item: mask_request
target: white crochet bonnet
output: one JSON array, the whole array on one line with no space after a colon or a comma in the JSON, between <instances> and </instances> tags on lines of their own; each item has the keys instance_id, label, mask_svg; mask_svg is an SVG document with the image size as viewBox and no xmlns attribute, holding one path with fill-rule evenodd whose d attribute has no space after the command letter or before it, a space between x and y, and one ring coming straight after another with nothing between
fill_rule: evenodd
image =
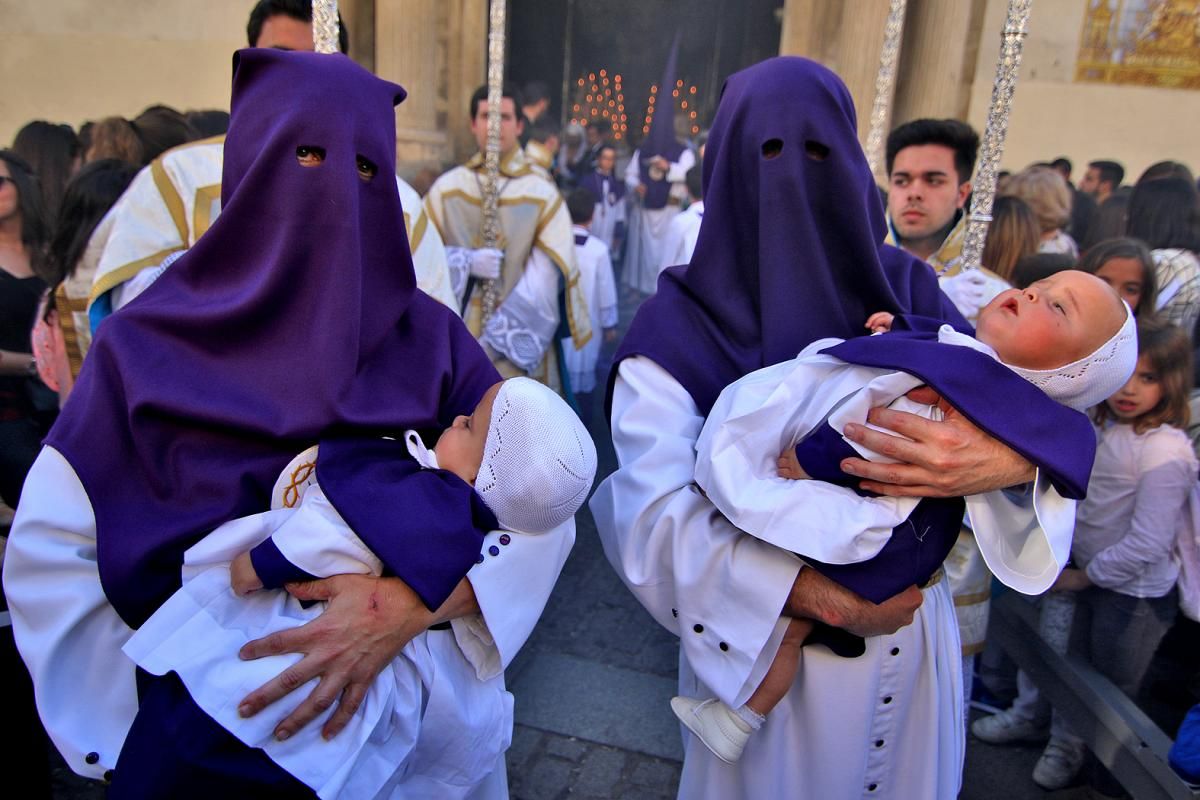
<instances>
[{"instance_id":1,"label":"white crochet bonnet","mask_svg":"<svg viewBox=\"0 0 1200 800\"><path fill-rule=\"evenodd\" d=\"M1116 333L1092 353L1072 363L1050 370L1034 370L1006 364L1010 368L1058 402L1079 411L1085 411L1116 393L1128 380L1133 373L1138 359L1135 318L1128 304L1122 301L1126 314L1125 321Z\"/></svg>"},{"instance_id":2,"label":"white crochet bonnet","mask_svg":"<svg viewBox=\"0 0 1200 800\"><path fill-rule=\"evenodd\" d=\"M597 467L597 454L593 441L579 418L567 403L549 388L529 378L515 377L504 381L495 398L482 461L474 487L504 529L528 533L546 532L569 520L583 504L593 483Z\"/></svg>"}]
</instances>

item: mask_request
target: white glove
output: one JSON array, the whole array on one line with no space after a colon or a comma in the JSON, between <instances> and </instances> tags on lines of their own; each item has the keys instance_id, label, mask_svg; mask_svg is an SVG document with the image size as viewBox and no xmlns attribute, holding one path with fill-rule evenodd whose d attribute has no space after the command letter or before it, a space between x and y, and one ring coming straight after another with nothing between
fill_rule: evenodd
<instances>
[{"instance_id":1,"label":"white glove","mask_svg":"<svg viewBox=\"0 0 1200 800\"><path fill-rule=\"evenodd\" d=\"M493 280L499 278L504 256L503 251L493 248L482 248L470 251L470 264L469 268L470 274L474 277L486 280Z\"/></svg>"},{"instance_id":2,"label":"white glove","mask_svg":"<svg viewBox=\"0 0 1200 800\"><path fill-rule=\"evenodd\" d=\"M980 269L969 269L952 276L939 278L939 285L942 290L951 300L960 313L969 320L976 318L980 309L996 295L997 291L990 291L992 282Z\"/></svg>"}]
</instances>

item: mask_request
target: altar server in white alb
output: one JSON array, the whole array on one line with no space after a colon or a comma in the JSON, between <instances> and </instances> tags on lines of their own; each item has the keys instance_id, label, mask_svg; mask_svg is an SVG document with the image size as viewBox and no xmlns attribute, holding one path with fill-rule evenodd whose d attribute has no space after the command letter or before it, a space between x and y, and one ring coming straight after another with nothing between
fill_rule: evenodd
<instances>
[{"instance_id":1,"label":"altar server in white alb","mask_svg":"<svg viewBox=\"0 0 1200 800\"><path fill-rule=\"evenodd\" d=\"M618 304L610 254L606 245L588 230L596 204L592 203L592 196L586 189L576 189L566 199L572 220L577 262L579 267L581 284L589 301L589 314L593 331L604 331L603 342L615 341L618 319ZM584 419L590 419L590 396L596 386L596 368L602 344L600 336L594 336L585 346L577 349L569 338L563 342L563 354L572 389L581 405Z\"/></svg>"},{"instance_id":2,"label":"altar server in white alb","mask_svg":"<svg viewBox=\"0 0 1200 800\"><path fill-rule=\"evenodd\" d=\"M501 102L499 202L501 237L498 249L483 247L482 183L487 135L487 86L479 87L470 103L470 126L480 150L474 157L440 176L424 199L426 213L446 243L452 282L463 309L462 317L504 377L529 376L560 391L560 367L555 338L560 322L560 293L564 294L567 325L577 347L583 347L591 337L586 303L575 262L570 220L556 186L534 170L517 141L524 126L519 95L513 87L505 85ZM482 302L486 280L497 281L498 305L485 325Z\"/></svg>"},{"instance_id":3,"label":"altar server in white alb","mask_svg":"<svg viewBox=\"0 0 1200 800\"><path fill-rule=\"evenodd\" d=\"M604 144L598 152L595 171L584 177L579 187L589 191L593 196L595 207L589 230L592 235L600 239L609 249L614 259L619 259L626 233L627 205L626 187L624 181L616 176L616 150L611 144Z\"/></svg>"},{"instance_id":4,"label":"altar server in white alb","mask_svg":"<svg viewBox=\"0 0 1200 800\"><path fill-rule=\"evenodd\" d=\"M679 213L681 203L686 198L685 177L696 161L693 152L679 141L675 127L674 100L666 89L675 85L675 68L678 43L677 38L670 52L648 133L634 153L625 170L625 181L632 194L623 282L643 294L653 294L657 283L664 242L670 220Z\"/></svg>"},{"instance_id":5,"label":"altar server in white alb","mask_svg":"<svg viewBox=\"0 0 1200 800\"><path fill-rule=\"evenodd\" d=\"M686 209L671 219L665 238L660 265L660 272L669 267L689 263L693 254L704 214L704 207L702 191L702 165L696 165L687 172L686 182L689 203Z\"/></svg>"},{"instance_id":6,"label":"altar server in white alb","mask_svg":"<svg viewBox=\"0 0 1200 800\"><path fill-rule=\"evenodd\" d=\"M681 639L680 695L717 698L738 709L762 682L792 618L810 618L865 638L862 655L845 659L824 646L807 647L797 679L734 766L726 763L688 734L679 794L683 798L829 797L956 798L960 785L964 743L959 642L953 604L944 580L907 590L875 606L805 564L792 552L737 530L695 486L697 438L721 389L754 370L790 359L818 338L861 336L868 316L878 310L942 319L961 329L967 323L939 290L933 270L902 251L882 245L886 230L877 190L857 139L855 114L849 92L832 72L806 59L776 58L738 73L727 80L706 147L704 171L705 215L692 261L664 271L656 295L642 306L617 355L610 419L619 469L598 487L591 504L606 554L623 580L655 619ZM992 513L1022 516L1024 530L1038 527L1037 506L1059 507L1064 502L1046 475L952 409L940 423L891 409L874 409L869 420L906 438L848 423L846 437L877 452L895 452L904 463L875 464L856 457L841 462L868 490L947 497L983 494ZM993 490L1034 479L1035 509L1023 509Z\"/></svg>"}]
</instances>

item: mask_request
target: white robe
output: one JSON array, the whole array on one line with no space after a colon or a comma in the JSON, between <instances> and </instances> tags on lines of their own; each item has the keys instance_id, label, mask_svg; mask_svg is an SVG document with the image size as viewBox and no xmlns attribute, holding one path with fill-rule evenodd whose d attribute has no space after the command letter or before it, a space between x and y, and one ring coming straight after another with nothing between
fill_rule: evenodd
<instances>
[{"instance_id":1,"label":"white robe","mask_svg":"<svg viewBox=\"0 0 1200 800\"><path fill-rule=\"evenodd\" d=\"M329 742L321 738L320 727L333 709L284 742L277 741L272 732L302 699L294 694L247 720L237 713L238 700L299 659L298 654L243 662L236 654L245 641L293 628L319 616L324 607L305 608L280 589L238 598L231 589L229 565L233 558L270 537L288 561L311 575L381 574L382 562L359 540L315 483L308 486L296 508L277 508L226 523L185 552L184 585L135 632L123 649L142 669L159 676L175 671L198 706L247 746L261 748L271 759L327 800L401 797L417 783L437 785L440 798L462 797L491 772L511 741L512 701L499 671L480 672L449 632L431 632L406 646L372 683L363 704L345 729ZM433 736L421 736L427 725Z\"/></svg>"},{"instance_id":2,"label":"white robe","mask_svg":"<svg viewBox=\"0 0 1200 800\"><path fill-rule=\"evenodd\" d=\"M787 620L780 617L802 564L798 556L738 531L694 486L696 442L704 421L689 393L663 369L645 357L631 357L620 364L612 408L613 437L620 468L599 486L591 503L605 552L619 575L656 620L681 638L680 692L692 697L716 696L732 706L740 707L760 683L778 648ZM821 647L806 648L794 687L750 741L738 765L727 765L687 735L679 796L730 799L792 796L810 798L884 797L899 800L955 797L959 788L965 739L962 709L960 646L952 601L945 580L927 588L913 623L891 635L867 638L865 655L843 660ZM999 492L986 497L997 513L1016 513ZM694 676L693 663L714 679L705 686Z\"/></svg>"},{"instance_id":3,"label":"white robe","mask_svg":"<svg viewBox=\"0 0 1200 800\"><path fill-rule=\"evenodd\" d=\"M704 212L703 201L695 201L683 211L671 219L664 240L660 260L659 273L669 267L689 263L695 248Z\"/></svg>"},{"instance_id":4,"label":"white robe","mask_svg":"<svg viewBox=\"0 0 1200 800\"><path fill-rule=\"evenodd\" d=\"M659 209L646 209L640 203L635 190L640 183L640 151L636 151L626 168L625 178L632 204L628 216L628 228L623 282L645 294L653 294L656 290L664 239L670 222L679 212L677 197L688 172L695 164L695 157L691 150L685 149L677 162L670 163L666 178L673 185L667 205Z\"/></svg>"},{"instance_id":5,"label":"white robe","mask_svg":"<svg viewBox=\"0 0 1200 800\"><path fill-rule=\"evenodd\" d=\"M583 245L576 244L576 259L579 271L581 285L587 299L593 335L582 348L576 349L572 337L563 339L562 345L564 364L569 374L573 391L579 393L593 392L596 385L596 367L603 341L600 332L604 329L616 327L618 320L618 307L610 253L608 247L597 237L590 234L587 228L574 227L575 236L586 235L587 239Z\"/></svg>"},{"instance_id":6,"label":"white robe","mask_svg":"<svg viewBox=\"0 0 1200 800\"><path fill-rule=\"evenodd\" d=\"M627 195L623 195L619 198L615 198L615 194L610 188L594 206L593 218L590 227L591 233L605 243L611 251L616 252L616 229L619 224L626 222ZM600 177L602 189L607 182L610 186L620 180L617 175Z\"/></svg>"},{"instance_id":7,"label":"white robe","mask_svg":"<svg viewBox=\"0 0 1200 800\"><path fill-rule=\"evenodd\" d=\"M132 634L107 601L100 582L96 558L95 520L90 499L68 462L55 450L46 446L31 469L10 534L4 565L4 580L17 644L33 679L39 711L45 727L69 766L80 775L97 779L114 766L137 709L133 662L121 650ZM481 612L452 621L452 635L434 630L415 637L410 646L432 653L453 645L474 668L470 681L499 679L536 624L574 540L573 523L545 535L522 537L514 536L498 557L487 557L468 572ZM507 788L502 755L491 773L477 785L461 787L461 793L473 798L507 798ZM424 720L417 745L426 740L431 748L463 735L462 729ZM447 782L438 776L410 776L415 792L440 797ZM450 676L449 695L457 695L461 672ZM495 531L485 539L485 552L501 534Z\"/></svg>"}]
</instances>

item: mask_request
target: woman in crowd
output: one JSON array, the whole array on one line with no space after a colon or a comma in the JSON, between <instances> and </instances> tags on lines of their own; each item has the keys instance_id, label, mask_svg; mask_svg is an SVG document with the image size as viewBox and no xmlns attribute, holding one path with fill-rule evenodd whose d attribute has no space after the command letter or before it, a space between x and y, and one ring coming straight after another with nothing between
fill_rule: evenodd
<instances>
[{"instance_id":1,"label":"woman in crowd","mask_svg":"<svg viewBox=\"0 0 1200 800\"><path fill-rule=\"evenodd\" d=\"M1128 215L1127 236L1141 240L1148 246L1154 259L1158 291L1155 307L1167 322L1179 326L1192 337L1200 312L1200 259L1196 256L1200 249L1200 208L1195 187L1187 180L1175 176L1141 182L1135 187L1130 200Z\"/></svg>"},{"instance_id":2,"label":"woman in crowd","mask_svg":"<svg viewBox=\"0 0 1200 800\"><path fill-rule=\"evenodd\" d=\"M57 212L58 206L67 183L80 166L82 154L79 140L71 127L64 124L54 124L40 119L26 124L17 134L13 141L11 150L27 162L39 181L43 207L51 220Z\"/></svg>"},{"instance_id":3,"label":"woman in crowd","mask_svg":"<svg viewBox=\"0 0 1200 800\"><path fill-rule=\"evenodd\" d=\"M86 152L85 163L107 159L115 159L139 166L144 163L142 142L131 122L123 117L113 116L92 124L89 136L89 145Z\"/></svg>"},{"instance_id":4,"label":"woman in crowd","mask_svg":"<svg viewBox=\"0 0 1200 800\"><path fill-rule=\"evenodd\" d=\"M45 284L38 275L45 257L47 228L37 180L29 164L9 150L0 150L0 498L11 507L16 507L24 479L37 454L44 431L36 421L34 386L37 381L30 344L30 333Z\"/></svg>"},{"instance_id":5,"label":"woman in crowd","mask_svg":"<svg viewBox=\"0 0 1200 800\"><path fill-rule=\"evenodd\" d=\"M124 191L139 169L136 165L115 159L104 159L86 164L68 185L49 246L42 277L50 288L32 332L32 342L40 376L45 384L59 395L60 404L65 401L81 368L83 350L77 337L79 332L71 301L60 288L63 283L76 277L87 252L89 239L103 217ZM91 272L86 267L82 270L90 278Z\"/></svg>"},{"instance_id":6,"label":"woman in crowd","mask_svg":"<svg viewBox=\"0 0 1200 800\"><path fill-rule=\"evenodd\" d=\"M1040 238L1039 252L1064 253L1078 257L1078 248L1075 242L1065 230L1070 221L1072 202L1071 192L1062 176L1054 170L1044 167L1032 167L1012 176L1005 184L1003 194L1019 197L1030 206L1039 222Z\"/></svg>"}]
</instances>

